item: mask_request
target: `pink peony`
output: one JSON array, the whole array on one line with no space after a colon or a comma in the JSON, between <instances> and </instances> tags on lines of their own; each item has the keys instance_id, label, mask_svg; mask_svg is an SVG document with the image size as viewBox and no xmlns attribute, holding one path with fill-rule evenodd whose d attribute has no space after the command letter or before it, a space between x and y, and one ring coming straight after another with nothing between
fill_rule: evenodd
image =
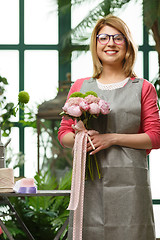
<instances>
[{"instance_id":1,"label":"pink peony","mask_svg":"<svg viewBox=\"0 0 160 240\"><path fill-rule=\"evenodd\" d=\"M99 98L92 95L88 95L88 96L84 98L87 103L89 104L94 103L98 103L100 99Z\"/></svg>"},{"instance_id":2,"label":"pink peony","mask_svg":"<svg viewBox=\"0 0 160 240\"><path fill-rule=\"evenodd\" d=\"M91 103L90 106L89 113L92 114L96 114L96 115L100 113L100 109L98 104L96 103Z\"/></svg>"},{"instance_id":3,"label":"pink peony","mask_svg":"<svg viewBox=\"0 0 160 240\"><path fill-rule=\"evenodd\" d=\"M67 109L67 113L71 116L76 117L80 117L82 115L82 111L81 111L79 106L75 105L71 105L73 106L69 106Z\"/></svg>"},{"instance_id":4,"label":"pink peony","mask_svg":"<svg viewBox=\"0 0 160 240\"><path fill-rule=\"evenodd\" d=\"M100 112L105 115L109 113L110 111L109 104L104 100L100 99L99 104Z\"/></svg>"},{"instance_id":5,"label":"pink peony","mask_svg":"<svg viewBox=\"0 0 160 240\"><path fill-rule=\"evenodd\" d=\"M67 110L69 106L68 102L67 101L63 107L62 106L63 111L67 112Z\"/></svg>"},{"instance_id":6,"label":"pink peony","mask_svg":"<svg viewBox=\"0 0 160 240\"><path fill-rule=\"evenodd\" d=\"M87 104L85 100L81 101L83 102L80 102L79 106L81 110L86 111L88 111L90 107L88 103Z\"/></svg>"},{"instance_id":7,"label":"pink peony","mask_svg":"<svg viewBox=\"0 0 160 240\"><path fill-rule=\"evenodd\" d=\"M71 97L73 98L69 98L67 102L69 105L70 106L75 105L79 105L82 100L83 102L83 98L77 97Z\"/></svg>"}]
</instances>

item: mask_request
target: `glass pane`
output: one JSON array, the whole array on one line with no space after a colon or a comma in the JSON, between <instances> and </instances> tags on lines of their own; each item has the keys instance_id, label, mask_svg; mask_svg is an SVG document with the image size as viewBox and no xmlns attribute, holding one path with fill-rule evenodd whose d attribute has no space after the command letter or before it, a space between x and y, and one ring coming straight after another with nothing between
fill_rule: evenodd
<instances>
[{"instance_id":1,"label":"glass pane","mask_svg":"<svg viewBox=\"0 0 160 240\"><path fill-rule=\"evenodd\" d=\"M153 46L152 45L154 46L155 45L155 41L153 37L153 34L151 30L149 30L149 45Z\"/></svg>"},{"instance_id":2,"label":"glass pane","mask_svg":"<svg viewBox=\"0 0 160 240\"><path fill-rule=\"evenodd\" d=\"M155 223L156 237L157 238L159 239L160 237L160 226L159 228L160 224L160 205L154 205L153 207L154 215Z\"/></svg>"},{"instance_id":3,"label":"glass pane","mask_svg":"<svg viewBox=\"0 0 160 240\"><path fill-rule=\"evenodd\" d=\"M13 51L7 50L0 50L0 74L1 76L6 78L8 82L8 85L5 87L6 91L6 98L7 96L6 102L12 102L15 104L19 103L18 102L19 83L19 55L18 51L14 50ZM13 121L18 121L18 113L17 116L10 119Z\"/></svg>"},{"instance_id":4,"label":"glass pane","mask_svg":"<svg viewBox=\"0 0 160 240\"><path fill-rule=\"evenodd\" d=\"M23 160L21 155L20 155L19 151L19 128L15 127L14 126L11 130L11 132L10 136L11 140L9 144L7 145L6 150L6 154L5 159L9 161L9 166L7 162L6 168L7 167L12 168L14 169L14 176L17 177L19 176L19 168L15 168L15 170L14 168L17 164L19 161L20 157L21 156L22 162ZM2 140L3 144L8 143L6 142L10 139L8 138L6 138L2 137Z\"/></svg>"},{"instance_id":5,"label":"glass pane","mask_svg":"<svg viewBox=\"0 0 160 240\"><path fill-rule=\"evenodd\" d=\"M149 53L149 78L151 82L157 75L158 71L158 53L156 51L152 51L150 52Z\"/></svg>"},{"instance_id":6,"label":"glass pane","mask_svg":"<svg viewBox=\"0 0 160 240\"><path fill-rule=\"evenodd\" d=\"M58 82L58 52L56 51L45 51L41 50L43 51L25 51L25 90L28 91L28 92L30 96L30 100L28 106L29 107L36 112L37 110L37 105L38 105L45 101L55 98L56 94L57 94Z\"/></svg>"},{"instance_id":7,"label":"glass pane","mask_svg":"<svg viewBox=\"0 0 160 240\"><path fill-rule=\"evenodd\" d=\"M78 1L81 2L77 4L73 4L77 1L73 0L70 2L72 2L71 15L71 27L74 28L88 15L90 11L96 7L96 6L102 2L104 1L102 0L96 0L92 1L92 5L91 6L91 1Z\"/></svg>"},{"instance_id":8,"label":"glass pane","mask_svg":"<svg viewBox=\"0 0 160 240\"><path fill-rule=\"evenodd\" d=\"M0 34L1 32L0 40L0 44L18 44L19 42L19 0L0 0Z\"/></svg>"},{"instance_id":9,"label":"glass pane","mask_svg":"<svg viewBox=\"0 0 160 240\"><path fill-rule=\"evenodd\" d=\"M87 52L82 51L81 53L77 51L73 51L75 52L72 52L72 58L71 69L71 73L72 81L74 81L78 79L79 78L83 78L92 76L93 72L92 60L91 53L89 51ZM77 54L79 54L78 56L77 58Z\"/></svg>"},{"instance_id":10,"label":"glass pane","mask_svg":"<svg viewBox=\"0 0 160 240\"><path fill-rule=\"evenodd\" d=\"M37 171L37 134L34 129L30 128L31 127L26 127L25 130L25 163L24 172L25 177L33 178L35 175Z\"/></svg>"},{"instance_id":11,"label":"glass pane","mask_svg":"<svg viewBox=\"0 0 160 240\"><path fill-rule=\"evenodd\" d=\"M57 44L58 42L58 20L57 3L56 1L44 0L25 0L25 43L28 44Z\"/></svg>"},{"instance_id":12,"label":"glass pane","mask_svg":"<svg viewBox=\"0 0 160 240\"><path fill-rule=\"evenodd\" d=\"M136 44L141 45L143 44L143 26L142 13L142 9L143 3L142 5L142 0L138 0L140 1L130 1L129 4L125 4L122 8L118 9L115 13L115 15L121 18L128 26L132 34L134 40Z\"/></svg>"},{"instance_id":13,"label":"glass pane","mask_svg":"<svg viewBox=\"0 0 160 240\"><path fill-rule=\"evenodd\" d=\"M139 51L137 55L137 57L134 68L135 74L138 76L136 77L143 78L143 53Z\"/></svg>"},{"instance_id":14,"label":"glass pane","mask_svg":"<svg viewBox=\"0 0 160 240\"><path fill-rule=\"evenodd\" d=\"M27 127L25 129L25 171L25 177L29 177L33 178L37 172L38 168L38 163L37 154L38 150L37 145L37 133L34 129ZM42 169L42 165L44 161L44 156L45 154L45 158L51 159L52 157L52 150L51 152L52 146L52 142L51 138L46 131L42 131L42 135L40 137L40 149L39 147L40 155L39 163L40 165L40 171L41 169L45 171L47 169ZM41 140L43 137L43 143Z\"/></svg>"},{"instance_id":15,"label":"glass pane","mask_svg":"<svg viewBox=\"0 0 160 240\"><path fill-rule=\"evenodd\" d=\"M91 5L91 2L92 1L84 1L80 3L72 5L71 12L71 28L75 28L82 20L88 16L89 12L93 11L91 10L93 9L104 0L94 0ZM94 26L95 22L93 20L93 26L85 26L85 36L88 35L88 40L84 42L78 41L78 35L74 36L72 36L72 43L77 44L89 44L90 40L90 36L92 31L92 29ZM81 29L81 33L80 33L81 35L84 30ZM72 1L73 3L76 1Z\"/></svg>"},{"instance_id":16,"label":"glass pane","mask_svg":"<svg viewBox=\"0 0 160 240\"><path fill-rule=\"evenodd\" d=\"M160 149L156 149L158 150L152 150L150 154L150 177L151 181L152 197L154 199L160 199L160 185L159 187L160 179L160 173L159 175L160 163L159 159L160 157Z\"/></svg>"},{"instance_id":17,"label":"glass pane","mask_svg":"<svg viewBox=\"0 0 160 240\"><path fill-rule=\"evenodd\" d=\"M40 149L39 147L40 155L39 163L40 167L40 170L45 171L43 172L47 171L49 166L52 166L50 165L51 159L53 164L54 164L53 154L52 141L51 137L42 127L41 131L40 142Z\"/></svg>"}]
</instances>

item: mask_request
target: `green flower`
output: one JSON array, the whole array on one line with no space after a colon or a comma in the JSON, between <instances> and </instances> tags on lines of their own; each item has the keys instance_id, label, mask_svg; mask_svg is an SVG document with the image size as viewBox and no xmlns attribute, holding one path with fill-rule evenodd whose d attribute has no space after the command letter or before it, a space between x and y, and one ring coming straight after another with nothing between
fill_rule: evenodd
<instances>
[{"instance_id":1,"label":"green flower","mask_svg":"<svg viewBox=\"0 0 160 240\"><path fill-rule=\"evenodd\" d=\"M18 97L18 102L24 104L25 104L29 102L30 97L28 93L24 91L20 91L22 92L19 92Z\"/></svg>"},{"instance_id":2,"label":"green flower","mask_svg":"<svg viewBox=\"0 0 160 240\"><path fill-rule=\"evenodd\" d=\"M80 92L75 92L71 94L69 98L75 97L79 97L84 98L84 94Z\"/></svg>"},{"instance_id":3,"label":"green flower","mask_svg":"<svg viewBox=\"0 0 160 240\"><path fill-rule=\"evenodd\" d=\"M97 93L96 93L93 91L89 91L85 93L84 96L85 97L89 95L94 95L92 96L98 97Z\"/></svg>"}]
</instances>

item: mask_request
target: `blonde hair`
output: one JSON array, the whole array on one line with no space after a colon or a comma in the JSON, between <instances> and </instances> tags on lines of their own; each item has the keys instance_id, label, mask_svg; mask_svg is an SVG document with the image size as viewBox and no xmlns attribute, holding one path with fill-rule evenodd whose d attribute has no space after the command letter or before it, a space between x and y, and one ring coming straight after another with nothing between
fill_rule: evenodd
<instances>
[{"instance_id":1,"label":"blonde hair","mask_svg":"<svg viewBox=\"0 0 160 240\"><path fill-rule=\"evenodd\" d=\"M134 77L136 76L133 70L134 65L136 57L138 51L138 47L135 44L132 38L131 33L128 27L120 18L109 14L105 17L97 21L97 23L94 28L91 37L90 50L92 55L93 63L93 76L91 77L98 78L102 72L103 67L101 62L97 55L97 35L102 28L107 25L117 29L120 32L125 36L126 46L126 53L125 57L123 61L123 70L126 76L129 77Z\"/></svg>"}]
</instances>

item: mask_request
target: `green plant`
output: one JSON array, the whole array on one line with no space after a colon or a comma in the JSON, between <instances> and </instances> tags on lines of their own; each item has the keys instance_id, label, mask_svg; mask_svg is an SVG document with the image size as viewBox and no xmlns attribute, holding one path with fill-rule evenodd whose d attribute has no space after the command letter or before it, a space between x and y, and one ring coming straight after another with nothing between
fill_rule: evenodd
<instances>
[{"instance_id":1,"label":"green plant","mask_svg":"<svg viewBox=\"0 0 160 240\"><path fill-rule=\"evenodd\" d=\"M52 223L55 236L56 234L62 226L66 220L69 215L69 211L67 210L66 210L68 206L69 202L69 197L62 196L60 197L55 197L54 207L54 211L57 213L57 218L56 216L53 220L52 218ZM71 171L69 171L65 176L65 177L61 179L59 183L58 190L67 190L71 189ZM62 234L65 234L67 230L67 228L64 233Z\"/></svg>"},{"instance_id":2,"label":"green plant","mask_svg":"<svg viewBox=\"0 0 160 240\"><path fill-rule=\"evenodd\" d=\"M2 135L6 137L7 135L8 137L11 131L11 127L13 127L13 123L10 122L11 115L12 116L16 116L16 114L18 110L19 106L23 111L24 109L24 105L29 102L29 98L30 98L28 93L24 91L19 92L17 99L18 101L17 105L15 106L13 102L7 102L7 100L5 94L6 89L5 89L8 84L8 82L6 78L0 76L0 106L1 110L0 115L0 127L2 131L3 129L3 133Z\"/></svg>"},{"instance_id":3,"label":"green plant","mask_svg":"<svg viewBox=\"0 0 160 240\"><path fill-rule=\"evenodd\" d=\"M9 120L8 115L12 115L13 111L14 103L11 102L7 103L5 93L6 89L5 89L8 84L8 82L6 78L1 76L0 77L0 106L1 110L0 119L1 125L0 123L1 128L3 131L3 136L8 136L10 134L11 128L13 125ZM5 125L2 126L2 123L5 122Z\"/></svg>"}]
</instances>

